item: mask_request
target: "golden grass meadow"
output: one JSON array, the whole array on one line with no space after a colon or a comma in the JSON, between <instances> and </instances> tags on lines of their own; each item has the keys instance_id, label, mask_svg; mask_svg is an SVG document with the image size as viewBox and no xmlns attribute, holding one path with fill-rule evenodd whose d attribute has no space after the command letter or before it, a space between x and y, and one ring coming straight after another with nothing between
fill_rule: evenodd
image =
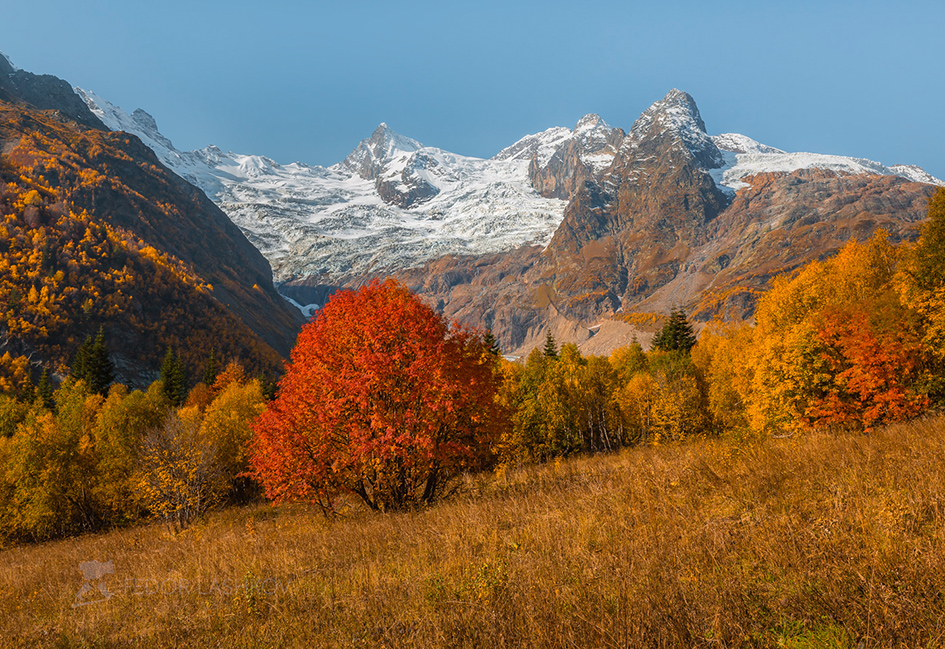
<instances>
[{"instance_id":1,"label":"golden grass meadow","mask_svg":"<svg viewBox=\"0 0 945 649\"><path fill-rule=\"evenodd\" d=\"M469 476L461 495L421 511L376 515L357 505L332 520L307 507L260 504L215 512L177 535L158 524L0 550L0 645L17 647L716 647L938 647L945 642L945 419L929 418L861 434L813 433L786 439L717 439L649 447ZM83 574L81 562L105 564L97 573Z\"/></svg>"}]
</instances>

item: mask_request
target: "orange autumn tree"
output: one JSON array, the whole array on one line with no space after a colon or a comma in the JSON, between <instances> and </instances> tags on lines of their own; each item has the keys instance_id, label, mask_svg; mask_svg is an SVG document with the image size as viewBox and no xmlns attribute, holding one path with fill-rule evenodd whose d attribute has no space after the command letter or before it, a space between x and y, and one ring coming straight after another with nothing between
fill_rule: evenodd
<instances>
[{"instance_id":1,"label":"orange autumn tree","mask_svg":"<svg viewBox=\"0 0 945 649\"><path fill-rule=\"evenodd\" d=\"M919 378L922 363L921 348L916 337L905 323L896 318L891 326L876 324L883 312L878 308L872 312L862 308L850 307L843 309L826 310L822 315L817 333L818 339L825 347L821 354L830 372L829 386L807 409L807 418L820 424L850 426L870 430L879 423L909 419L922 413L929 405L928 397L913 389Z\"/></svg>"},{"instance_id":2,"label":"orange autumn tree","mask_svg":"<svg viewBox=\"0 0 945 649\"><path fill-rule=\"evenodd\" d=\"M308 501L332 511L338 493L355 493L374 511L422 506L448 493L458 474L485 466L491 459L491 448L507 417L495 400L498 381L494 356L485 348L481 335L453 327L399 283L389 280L336 293L301 333L276 397L255 423L251 452L252 471L273 501Z\"/></svg>"}]
</instances>

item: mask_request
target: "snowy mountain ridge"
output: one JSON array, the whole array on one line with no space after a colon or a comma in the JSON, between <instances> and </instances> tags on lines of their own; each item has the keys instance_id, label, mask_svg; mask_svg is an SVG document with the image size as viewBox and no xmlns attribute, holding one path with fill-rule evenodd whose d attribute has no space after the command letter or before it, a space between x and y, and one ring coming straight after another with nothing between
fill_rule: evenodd
<instances>
[{"instance_id":1,"label":"snowy mountain ridge","mask_svg":"<svg viewBox=\"0 0 945 649\"><path fill-rule=\"evenodd\" d=\"M722 154L723 164L718 168L708 170L719 186L731 192L748 186L743 179L759 173L788 173L801 169L822 169L844 174L857 175L863 174L901 176L911 181L945 186L944 182L914 165L897 165L889 166L864 158L802 152L786 152L757 142L743 135L729 133L710 137Z\"/></svg>"},{"instance_id":2,"label":"snowy mountain ridge","mask_svg":"<svg viewBox=\"0 0 945 649\"><path fill-rule=\"evenodd\" d=\"M372 137L361 142L344 161L328 168L297 163L281 165L266 157L225 152L214 146L181 153L157 130L152 117L140 110L130 115L91 92L77 89L95 115L113 130L123 130L139 136L167 166L205 191L230 217L270 261L277 281L305 275L339 276L414 266L445 254L479 254L507 250L527 243L546 244L562 218L565 201L540 197L528 182L527 160L486 160L463 156L430 147L400 135L382 123ZM426 189L422 200L398 200L418 186Z\"/></svg>"},{"instance_id":3,"label":"snowy mountain ridge","mask_svg":"<svg viewBox=\"0 0 945 649\"><path fill-rule=\"evenodd\" d=\"M414 266L445 255L504 252L525 244L547 245L562 220L567 200L541 196L529 178L529 166L541 170L570 151L599 178L618 155L632 160L633 149L646 138L672 138L686 148L722 190L730 194L747 185L743 180L752 174L818 168L840 173L894 175L918 182L945 185L917 166L903 165L888 167L866 159L808 153L785 152L738 134L708 135L692 97L675 89L644 112L626 136L617 128L618 146L614 146L614 129L596 114L584 116L573 129L557 127L526 136L489 159L468 157L424 145L382 124L342 161L329 167L296 163L281 165L266 157L225 152L214 146L182 153L159 131L154 118L140 108L130 115L90 91L75 90L107 128L134 133L170 168L205 191L270 261L277 282L310 275L338 278Z\"/></svg>"},{"instance_id":4,"label":"snowy mountain ridge","mask_svg":"<svg viewBox=\"0 0 945 649\"><path fill-rule=\"evenodd\" d=\"M704 169L712 169L720 167L725 163L716 144L707 134L705 125L693 99L686 93L674 88L663 99L652 104L634 123L628 136L620 148L634 149L644 140L657 137L673 137L678 139Z\"/></svg>"}]
</instances>

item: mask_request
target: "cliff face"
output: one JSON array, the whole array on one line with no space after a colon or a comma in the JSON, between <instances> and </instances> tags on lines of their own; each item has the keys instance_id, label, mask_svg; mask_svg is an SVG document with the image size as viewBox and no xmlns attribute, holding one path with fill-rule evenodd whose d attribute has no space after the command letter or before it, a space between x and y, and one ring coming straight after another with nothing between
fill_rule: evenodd
<instances>
[{"instance_id":1,"label":"cliff face","mask_svg":"<svg viewBox=\"0 0 945 649\"><path fill-rule=\"evenodd\" d=\"M581 319L608 308L617 309L621 300L647 295L673 279L692 249L706 242L706 226L726 205L727 199L708 173L708 166L721 167L722 155L708 137L698 111L690 96L674 90L640 117L627 137L622 141L610 166L604 171L599 182L584 182L565 210L564 219L544 254L555 270L554 288L564 299L564 314Z\"/></svg>"}]
</instances>

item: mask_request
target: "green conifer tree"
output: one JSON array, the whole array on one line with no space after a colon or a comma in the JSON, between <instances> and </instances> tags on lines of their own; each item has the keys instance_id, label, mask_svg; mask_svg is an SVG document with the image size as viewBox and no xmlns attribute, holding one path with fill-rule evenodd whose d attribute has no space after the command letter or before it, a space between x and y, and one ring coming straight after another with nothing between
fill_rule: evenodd
<instances>
[{"instance_id":1,"label":"green conifer tree","mask_svg":"<svg viewBox=\"0 0 945 649\"><path fill-rule=\"evenodd\" d=\"M178 354L175 354L173 348L169 348L162 362L160 373L160 380L162 381L164 393L172 404L179 407L184 401L187 395L187 377L180 358Z\"/></svg>"},{"instance_id":2,"label":"green conifer tree","mask_svg":"<svg viewBox=\"0 0 945 649\"><path fill-rule=\"evenodd\" d=\"M212 386L214 383L219 372L219 369L216 362L214 349L211 348L206 364L203 379L203 383L208 386Z\"/></svg>"},{"instance_id":3,"label":"green conifer tree","mask_svg":"<svg viewBox=\"0 0 945 649\"><path fill-rule=\"evenodd\" d=\"M106 396L110 385L114 380L114 365L109 356L104 339L104 330L100 327L95 339L88 351L85 361L85 367L84 378L91 392Z\"/></svg>"},{"instance_id":4,"label":"green conifer tree","mask_svg":"<svg viewBox=\"0 0 945 649\"><path fill-rule=\"evenodd\" d=\"M53 398L54 391L51 382L48 369L44 368L42 373L36 390L37 398L42 400L44 407L51 411L55 409L55 402Z\"/></svg>"},{"instance_id":5,"label":"green conifer tree","mask_svg":"<svg viewBox=\"0 0 945 649\"><path fill-rule=\"evenodd\" d=\"M489 352L494 355L497 356L501 355L501 348L490 327L489 329L488 327L483 338L484 345Z\"/></svg>"},{"instance_id":6,"label":"green conifer tree","mask_svg":"<svg viewBox=\"0 0 945 649\"><path fill-rule=\"evenodd\" d=\"M688 354L697 341L692 327L684 310L674 306L666 323L654 337L651 344L652 349L667 351L681 351Z\"/></svg>"},{"instance_id":7,"label":"green conifer tree","mask_svg":"<svg viewBox=\"0 0 945 649\"><path fill-rule=\"evenodd\" d=\"M76 352L71 369L71 374L75 379L87 381L88 365L94 343L92 336L87 336L85 340Z\"/></svg>"},{"instance_id":8,"label":"green conifer tree","mask_svg":"<svg viewBox=\"0 0 945 649\"><path fill-rule=\"evenodd\" d=\"M550 331L546 334L546 340L543 349L543 355L548 358L558 359L557 344Z\"/></svg>"}]
</instances>

